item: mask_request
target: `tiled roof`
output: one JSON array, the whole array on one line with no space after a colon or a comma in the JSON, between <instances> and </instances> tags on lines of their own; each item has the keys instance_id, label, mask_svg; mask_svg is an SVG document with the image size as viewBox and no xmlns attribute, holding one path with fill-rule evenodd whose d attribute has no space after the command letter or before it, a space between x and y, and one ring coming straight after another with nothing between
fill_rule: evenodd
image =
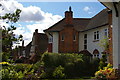
<instances>
[{"instance_id":1,"label":"tiled roof","mask_svg":"<svg viewBox=\"0 0 120 80\"><path fill-rule=\"evenodd\" d=\"M87 50L83 50L78 53L81 54L88 56L92 56L92 54Z\"/></svg>"},{"instance_id":2,"label":"tiled roof","mask_svg":"<svg viewBox=\"0 0 120 80\"><path fill-rule=\"evenodd\" d=\"M103 26L103 25L107 25L108 23L108 10L107 9L103 9L103 10L93 17L91 18L73 18L73 23L74 29L76 29L78 31L84 31L92 29ZM64 18L49 28L43 31L46 32L55 32L60 31L65 28L63 27L66 25L65 20L65 18Z\"/></svg>"},{"instance_id":3,"label":"tiled roof","mask_svg":"<svg viewBox=\"0 0 120 80\"><path fill-rule=\"evenodd\" d=\"M92 18L86 27L83 31L89 30L92 29L103 26L103 25L107 25L108 23L108 10L107 9L103 9L103 10Z\"/></svg>"}]
</instances>

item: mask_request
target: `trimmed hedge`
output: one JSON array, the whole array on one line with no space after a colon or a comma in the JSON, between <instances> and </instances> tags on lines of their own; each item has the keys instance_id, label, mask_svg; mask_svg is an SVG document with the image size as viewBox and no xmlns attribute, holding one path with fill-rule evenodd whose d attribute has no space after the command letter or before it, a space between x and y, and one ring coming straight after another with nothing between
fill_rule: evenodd
<instances>
[{"instance_id":1,"label":"trimmed hedge","mask_svg":"<svg viewBox=\"0 0 120 80\"><path fill-rule=\"evenodd\" d=\"M65 53L66 54L50 53L45 53L44 55L43 53L42 60L44 64L44 70L45 68L44 73L44 77L42 75L42 78L51 78L55 78L55 76L53 76L53 72L55 72L56 68L60 66L65 69L64 70L62 73L66 75L65 76L64 78L79 78L85 76L94 76L94 74L98 69L99 64L99 60L98 59L94 60L90 60L90 56L86 56L82 54L73 54L75 53L71 54Z\"/></svg>"}]
</instances>

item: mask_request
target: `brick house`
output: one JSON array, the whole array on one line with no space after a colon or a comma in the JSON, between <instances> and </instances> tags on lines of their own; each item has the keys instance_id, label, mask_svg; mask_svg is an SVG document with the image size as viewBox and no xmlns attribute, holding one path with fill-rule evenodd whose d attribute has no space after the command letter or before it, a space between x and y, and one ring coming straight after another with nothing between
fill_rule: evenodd
<instances>
[{"instance_id":1,"label":"brick house","mask_svg":"<svg viewBox=\"0 0 120 80\"><path fill-rule=\"evenodd\" d=\"M111 13L108 9L104 9L96 15L94 17L90 18L73 18L73 10L72 12L71 7L69 7L69 11L66 11L65 14L65 18L64 18L52 26L45 30L43 31L48 35L49 39L49 44L50 42L48 49L49 52L58 53L79 53L81 51L86 50L90 52L93 56L93 57L97 57L101 58L101 54L105 51L105 49L99 46L100 41L105 38L108 37L111 39L112 39L110 35L113 34L110 32L111 28ZM113 44L110 44L111 48L113 47L111 45ZM112 48L111 51L111 52L108 53L112 53ZM111 41L110 39L109 43Z\"/></svg>"},{"instance_id":2,"label":"brick house","mask_svg":"<svg viewBox=\"0 0 120 80\"><path fill-rule=\"evenodd\" d=\"M24 46L24 42L23 41L22 46L20 46L18 53L19 56L22 56L28 58L33 55L36 54L34 55L38 55L42 54L47 51L48 43L48 38L46 34L42 33L38 33L38 29L37 28L33 34L32 40L28 45Z\"/></svg>"}]
</instances>

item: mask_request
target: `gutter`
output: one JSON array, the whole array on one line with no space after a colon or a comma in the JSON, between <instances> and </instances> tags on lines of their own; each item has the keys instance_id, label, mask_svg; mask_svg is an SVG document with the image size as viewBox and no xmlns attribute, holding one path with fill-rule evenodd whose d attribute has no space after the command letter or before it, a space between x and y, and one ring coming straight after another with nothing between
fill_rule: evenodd
<instances>
[{"instance_id":1,"label":"gutter","mask_svg":"<svg viewBox=\"0 0 120 80\"><path fill-rule=\"evenodd\" d=\"M113 5L116 13L116 17L119 17L118 10L116 5L119 4L117 2L113 2Z\"/></svg>"}]
</instances>

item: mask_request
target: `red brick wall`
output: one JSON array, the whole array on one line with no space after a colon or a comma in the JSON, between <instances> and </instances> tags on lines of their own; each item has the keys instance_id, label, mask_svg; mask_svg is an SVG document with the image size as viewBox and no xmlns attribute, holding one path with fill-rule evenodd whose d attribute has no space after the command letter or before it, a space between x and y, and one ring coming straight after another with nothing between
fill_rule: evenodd
<instances>
[{"instance_id":1,"label":"red brick wall","mask_svg":"<svg viewBox=\"0 0 120 80\"><path fill-rule=\"evenodd\" d=\"M48 46L48 52L52 52L52 43L49 43Z\"/></svg>"},{"instance_id":2,"label":"red brick wall","mask_svg":"<svg viewBox=\"0 0 120 80\"><path fill-rule=\"evenodd\" d=\"M79 48L78 43L78 39L79 39L78 37L78 33L73 27L68 25L69 26L65 26L65 28L61 31L59 33L59 53L75 53L79 51L78 48ZM76 37L76 41L73 40L73 36L75 33ZM64 35L64 41L61 40L62 35Z\"/></svg>"},{"instance_id":3,"label":"red brick wall","mask_svg":"<svg viewBox=\"0 0 120 80\"><path fill-rule=\"evenodd\" d=\"M109 16L109 29L108 27L109 31L109 61L112 65L113 63L113 51L112 38L112 26L111 28L112 20L112 13L110 13Z\"/></svg>"}]
</instances>

